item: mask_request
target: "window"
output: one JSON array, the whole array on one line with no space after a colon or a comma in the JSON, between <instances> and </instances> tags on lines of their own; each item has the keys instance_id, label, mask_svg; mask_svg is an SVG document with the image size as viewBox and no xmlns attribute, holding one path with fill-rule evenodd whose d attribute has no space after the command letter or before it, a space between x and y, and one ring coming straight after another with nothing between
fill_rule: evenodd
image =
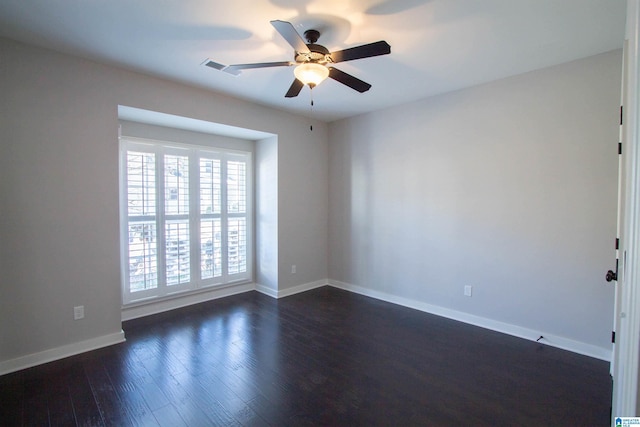
<instances>
[{"instance_id":1,"label":"window","mask_svg":"<svg viewBox=\"0 0 640 427\"><path fill-rule=\"evenodd\" d=\"M252 277L252 218L251 153L240 151L174 144L123 137L120 142L121 152L121 188L123 299L125 304L213 286L250 281Z\"/></svg>"}]
</instances>

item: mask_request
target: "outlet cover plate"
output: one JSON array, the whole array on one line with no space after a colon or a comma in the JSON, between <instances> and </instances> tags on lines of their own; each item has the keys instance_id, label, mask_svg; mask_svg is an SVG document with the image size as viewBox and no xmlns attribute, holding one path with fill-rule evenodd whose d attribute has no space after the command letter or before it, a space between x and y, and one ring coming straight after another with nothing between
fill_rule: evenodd
<instances>
[{"instance_id":1,"label":"outlet cover plate","mask_svg":"<svg viewBox=\"0 0 640 427\"><path fill-rule=\"evenodd\" d=\"M84 318L84 306L75 306L74 309L74 320L79 320Z\"/></svg>"}]
</instances>

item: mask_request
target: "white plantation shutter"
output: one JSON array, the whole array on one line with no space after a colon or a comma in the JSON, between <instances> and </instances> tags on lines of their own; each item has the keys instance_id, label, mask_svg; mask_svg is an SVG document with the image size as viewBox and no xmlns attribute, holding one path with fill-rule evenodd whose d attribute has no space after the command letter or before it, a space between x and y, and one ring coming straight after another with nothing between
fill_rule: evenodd
<instances>
[{"instance_id":1,"label":"white plantation shutter","mask_svg":"<svg viewBox=\"0 0 640 427\"><path fill-rule=\"evenodd\" d=\"M157 261L155 246L156 227L154 222L131 221L128 225L128 235L129 245L128 256L130 291L133 292L156 288L158 284Z\"/></svg>"},{"instance_id":2,"label":"white plantation shutter","mask_svg":"<svg viewBox=\"0 0 640 427\"><path fill-rule=\"evenodd\" d=\"M208 279L221 277L222 273L222 254L221 231L221 226L220 219L202 219L200 227L201 255L201 261L200 270L202 279Z\"/></svg>"},{"instance_id":3,"label":"white plantation shutter","mask_svg":"<svg viewBox=\"0 0 640 427\"><path fill-rule=\"evenodd\" d=\"M121 139L121 171L123 266L123 301L127 303L205 287L252 280L252 216L251 153L149 141L126 137Z\"/></svg>"},{"instance_id":4,"label":"white plantation shutter","mask_svg":"<svg viewBox=\"0 0 640 427\"><path fill-rule=\"evenodd\" d=\"M227 162L227 248L228 270L229 274L238 274L246 272L247 267L246 260L246 244L247 238L246 205L247 201L246 188L246 163L243 161L233 160Z\"/></svg>"},{"instance_id":5,"label":"white plantation shutter","mask_svg":"<svg viewBox=\"0 0 640 427\"><path fill-rule=\"evenodd\" d=\"M165 222L165 253L166 283L170 286L190 282L190 244L189 225L188 221L180 220L174 220Z\"/></svg>"},{"instance_id":6,"label":"white plantation shutter","mask_svg":"<svg viewBox=\"0 0 640 427\"><path fill-rule=\"evenodd\" d=\"M239 161L227 161L227 209L228 213L246 213L246 203L247 199L246 194L246 163Z\"/></svg>"},{"instance_id":7,"label":"white plantation shutter","mask_svg":"<svg viewBox=\"0 0 640 427\"><path fill-rule=\"evenodd\" d=\"M245 218L228 218L228 236L227 253L229 274L237 274L246 272L247 267L246 260L246 242L247 238L246 233L246 222Z\"/></svg>"},{"instance_id":8,"label":"white plantation shutter","mask_svg":"<svg viewBox=\"0 0 640 427\"><path fill-rule=\"evenodd\" d=\"M156 166L155 154L151 152L135 151L127 151L127 202L128 220L127 229L128 249L127 253L129 286L130 292L138 292L158 288L157 255L155 248L156 240Z\"/></svg>"},{"instance_id":9,"label":"white plantation shutter","mask_svg":"<svg viewBox=\"0 0 640 427\"><path fill-rule=\"evenodd\" d=\"M177 215L189 213L189 160L187 156L169 155L164 155L164 180L165 194L164 198L165 206L165 215Z\"/></svg>"},{"instance_id":10,"label":"white plantation shutter","mask_svg":"<svg viewBox=\"0 0 640 427\"><path fill-rule=\"evenodd\" d=\"M128 213L133 216L138 215L155 215L156 209L156 201L155 196L156 192L155 177L155 153L129 151L127 154L128 178Z\"/></svg>"},{"instance_id":11,"label":"white plantation shutter","mask_svg":"<svg viewBox=\"0 0 640 427\"><path fill-rule=\"evenodd\" d=\"M221 210L221 164L220 159L200 158L200 210L201 214L220 214Z\"/></svg>"},{"instance_id":12,"label":"white plantation shutter","mask_svg":"<svg viewBox=\"0 0 640 427\"><path fill-rule=\"evenodd\" d=\"M222 179L222 164L220 158L214 158L211 152L208 157L200 158L200 213L201 217L200 224L201 257L200 270L201 279L222 278L222 237L221 233Z\"/></svg>"},{"instance_id":13,"label":"white plantation shutter","mask_svg":"<svg viewBox=\"0 0 640 427\"><path fill-rule=\"evenodd\" d=\"M164 243L165 271L166 285L172 286L190 282L190 247L189 214L189 155L164 154L164 213L165 226Z\"/></svg>"}]
</instances>

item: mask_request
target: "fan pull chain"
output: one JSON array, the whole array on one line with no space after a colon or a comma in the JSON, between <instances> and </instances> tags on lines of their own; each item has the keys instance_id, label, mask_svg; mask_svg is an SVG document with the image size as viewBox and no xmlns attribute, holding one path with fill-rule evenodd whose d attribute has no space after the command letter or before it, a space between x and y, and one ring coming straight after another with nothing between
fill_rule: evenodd
<instances>
[{"instance_id":1,"label":"fan pull chain","mask_svg":"<svg viewBox=\"0 0 640 427\"><path fill-rule=\"evenodd\" d=\"M313 88L311 88L310 91L310 116L313 117L313 109L314 105L313 96ZM313 131L313 126L311 123L310 127L310 131Z\"/></svg>"}]
</instances>

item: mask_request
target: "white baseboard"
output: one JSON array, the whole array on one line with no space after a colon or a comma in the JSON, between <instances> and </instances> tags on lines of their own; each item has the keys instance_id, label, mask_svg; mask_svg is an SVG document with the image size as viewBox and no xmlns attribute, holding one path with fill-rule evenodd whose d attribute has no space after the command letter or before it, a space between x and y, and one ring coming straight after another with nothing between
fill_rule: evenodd
<instances>
[{"instance_id":1,"label":"white baseboard","mask_svg":"<svg viewBox=\"0 0 640 427\"><path fill-rule=\"evenodd\" d=\"M278 291L274 289L260 284L256 284L255 286L255 290L261 293L271 297L274 298L278 298Z\"/></svg>"},{"instance_id":2,"label":"white baseboard","mask_svg":"<svg viewBox=\"0 0 640 427\"><path fill-rule=\"evenodd\" d=\"M314 289L328 285L329 283L327 279L323 279L318 281L312 282L281 290L275 290L271 288L266 287L262 285L256 284L256 289L257 291L276 299L282 298Z\"/></svg>"},{"instance_id":3,"label":"white baseboard","mask_svg":"<svg viewBox=\"0 0 640 427\"><path fill-rule=\"evenodd\" d=\"M612 353L611 349L604 348L566 338L542 331L538 331L486 318L417 301L370 289L334 280L329 280L329 285L334 287L403 306L487 329L529 340L535 341L542 335L544 339L540 343L588 356L607 361L611 361Z\"/></svg>"},{"instance_id":4,"label":"white baseboard","mask_svg":"<svg viewBox=\"0 0 640 427\"><path fill-rule=\"evenodd\" d=\"M610 362L612 354L611 350L547 333L510 324L397 296L334 280L320 280L281 290L274 290L259 284L250 283L212 290L211 292L187 295L174 301L165 301L128 308L121 313L124 321L215 299L255 290L276 299L282 298L328 285L348 291L465 323L529 340L534 341L541 335L545 337L541 343ZM124 331L115 333L39 352L0 362L0 375L6 374L111 345L126 341Z\"/></svg>"},{"instance_id":5,"label":"white baseboard","mask_svg":"<svg viewBox=\"0 0 640 427\"><path fill-rule=\"evenodd\" d=\"M0 376L6 374L64 358L119 343L124 342L126 338L122 330L119 332L102 336L79 342L70 344L39 352L0 362Z\"/></svg>"},{"instance_id":6,"label":"white baseboard","mask_svg":"<svg viewBox=\"0 0 640 427\"><path fill-rule=\"evenodd\" d=\"M216 299L230 296L250 291L255 290L255 283L240 284L210 289L210 290L189 294L182 296L174 296L169 299L131 306L122 308L122 321L126 321L175 309Z\"/></svg>"}]
</instances>

